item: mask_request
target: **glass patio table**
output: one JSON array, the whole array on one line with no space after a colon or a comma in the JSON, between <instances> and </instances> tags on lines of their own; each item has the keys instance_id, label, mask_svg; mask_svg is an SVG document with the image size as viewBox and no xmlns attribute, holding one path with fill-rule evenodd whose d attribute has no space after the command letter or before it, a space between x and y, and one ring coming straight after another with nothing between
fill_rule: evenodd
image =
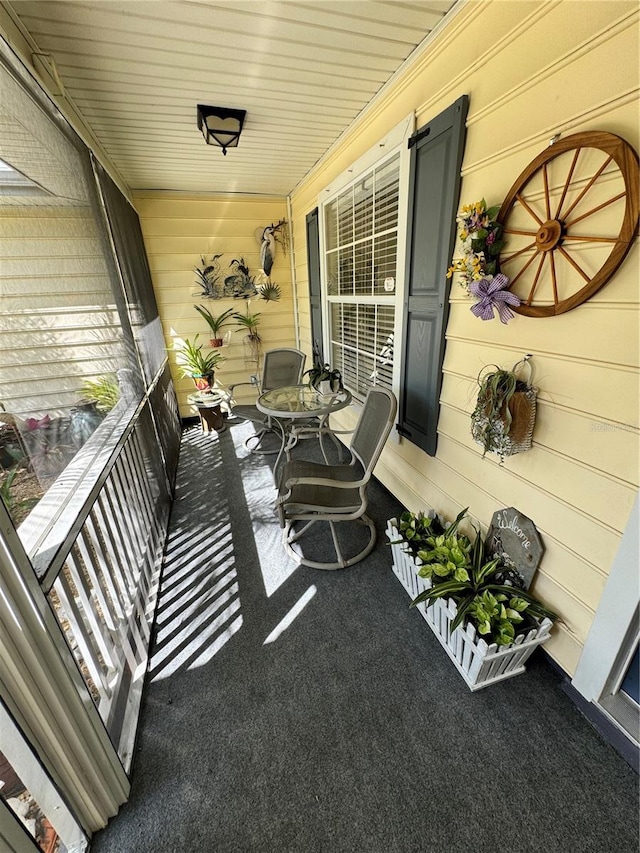
<instances>
[{"instance_id":1,"label":"glass patio table","mask_svg":"<svg viewBox=\"0 0 640 853\"><path fill-rule=\"evenodd\" d=\"M288 453L297 442L299 436L297 428L301 421L318 420L312 429L318 433L323 456L328 465L327 458L322 440L322 430L331 414L345 408L351 403L352 394L344 388L329 394L323 394L308 385L295 385L267 391L260 395L256 403L258 410L270 417L277 427L281 436L281 446L274 467L274 478L277 484L278 467L283 455Z\"/></svg>"}]
</instances>

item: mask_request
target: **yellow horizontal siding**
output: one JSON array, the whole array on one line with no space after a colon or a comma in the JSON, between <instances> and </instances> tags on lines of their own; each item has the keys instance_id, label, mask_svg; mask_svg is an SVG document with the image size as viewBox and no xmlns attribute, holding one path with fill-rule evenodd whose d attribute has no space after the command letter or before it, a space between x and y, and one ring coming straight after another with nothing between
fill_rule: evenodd
<instances>
[{"instance_id":1,"label":"yellow horizontal siding","mask_svg":"<svg viewBox=\"0 0 640 853\"><path fill-rule=\"evenodd\" d=\"M190 281L195 281L194 268L200 265L202 256L209 260L211 256L220 255L219 261L222 276L231 274L232 270L229 266L232 259L240 257L244 258L252 273L257 273L259 264L259 247L253 244L252 235L245 229L244 233L234 238L219 240L212 244L212 249L207 248L199 252L186 250L179 252L173 250L175 242L155 240L154 251L148 253L150 268L154 273L173 272L180 272L183 278L188 277ZM154 241L148 239L145 233L145 247ZM239 251L231 251L234 245ZM281 253L277 254L279 261ZM275 266L273 273L275 277Z\"/></svg>"},{"instance_id":2,"label":"yellow horizontal siding","mask_svg":"<svg viewBox=\"0 0 640 853\"><path fill-rule=\"evenodd\" d=\"M571 359L577 359L595 366L599 363L625 368L635 369L638 365L637 353L630 342L636 339L638 332L638 315L635 305L605 307L589 301L586 305L552 318L518 318L518 345L523 354L533 351L550 356L561 356L566 353ZM480 345L489 345L496 340L495 324L490 322L479 322L469 309L475 300L471 299L463 304L452 305L447 330L447 338L476 342ZM513 332L506 328L497 340L512 343ZM585 335L583 331L585 326L595 329L593 334ZM534 368L542 383L544 376L537 368L537 359Z\"/></svg>"},{"instance_id":3,"label":"yellow horizontal siding","mask_svg":"<svg viewBox=\"0 0 640 853\"><path fill-rule=\"evenodd\" d=\"M587 413L572 411L546 399L539 398L533 440L537 447L544 448L594 470L633 486L635 473L638 468L638 430L603 419L595 419ZM477 386L475 377L460 376L449 372L444 374L441 398L444 407L450 406L470 414L474 409ZM510 466L516 462L516 456L509 461ZM467 424L470 440L470 420ZM621 517L620 524L625 522Z\"/></svg>"},{"instance_id":4,"label":"yellow horizontal siding","mask_svg":"<svg viewBox=\"0 0 640 853\"><path fill-rule=\"evenodd\" d=\"M226 223L225 233L229 231L232 225L237 225L234 234L218 233L215 229L211 229L211 234L204 236L191 235L163 236L152 237L145 234L146 244L150 257L170 255L189 255L198 258L203 254L207 255L218 253L219 249L215 248L204 250L203 246L207 247L211 243L216 247L223 241L225 249L220 262L225 268L231 260L242 255L249 262L249 255L258 259L260 245L250 228L244 220L237 220L233 223Z\"/></svg>"},{"instance_id":5,"label":"yellow horizontal siding","mask_svg":"<svg viewBox=\"0 0 640 853\"><path fill-rule=\"evenodd\" d=\"M570 457L544 447L534 441L535 453L520 454L510 460L509 470L541 491L547 490L555 497L571 507L577 506L598 525L600 521L621 533L621 524L628 515L635 497L636 488L631 484L612 477L606 472L578 463ZM460 412L442 405L439 426L440 432L470 451L482 455L482 448L473 442L470 432L470 419L466 412ZM496 463L494 454L487 454L484 460L487 468Z\"/></svg>"},{"instance_id":6,"label":"yellow horizontal siding","mask_svg":"<svg viewBox=\"0 0 640 853\"><path fill-rule=\"evenodd\" d=\"M132 200L139 214L161 321L182 418L192 416L198 412L186 402L194 387L190 378L182 378L176 364L173 348L176 338L193 338L197 333L206 350L209 338L209 327L193 308L194 304L204 305L216 316L230 308L243 314L248 306L250 313L261 313L259 331L263 341L261 351L280 346L295 346L295 325L290 252L285 253L281 244L276 245L276 256L270 279L281 287L283 297L278 302L268 303L262 300L202 299L194 271L202 256L220 255L221 276L231 275L230 260L243 257L253 275L259 274L259 244L255 234L266 226L286 218L286 204L283 199L221 196L182 196L171 193L137 193ZM231 332L230 344L222 350L225 360L216 371L216 380L226 386L247 380L256 369L245 362L242 334L232 322L222 330ZM238 402L253 399L255 395L249 387L238 394Z\"/></svg>"},{"instance_id":7,"label":"yellow horizontal siding","mask_svg":"<svg viewBox=\"0 0 640 853\"><path fill-rule=\"evenodd\" d=\"M509 338L500 332L493 346L466 339L448 339L445 355L444 371L476 377L484 366L496 364L510 369L526 352L532 353L535 370L534 383L539 389L542 398L563 407L579 412L587 413L596 419L637 427L639 416L637 400L637 368L587 361L567 352L562 354L538 352L533 347L514 349L513 330L518 321L513 321ZM537 320L538 323L554 322L555 318Z\"/></svg>"},{"instance_id":8,"label":"yellow horizontal siding","mask_svg":"<svg viewBox=\"0 0 640 853\"><path fill-rule=\"evenodd\" d=\"M178 219L172 218L149 218L145 220L145 234L149 239L164 238L192 238L202 240L221 237L233 239L237 237L239 228L247 228L256 216L236 218L226 215L222 218L204 219L183 217Z\"/></svg>"},{"instance_id":9,"label":"yellow horizontal siding","mask_svg":"<svg viewBox=\"0 0 640 853\"><path fill-rule=\"evenodd\" d=\"M639 484L639 380L638 241L613 279L587 304L558 317L535 319L518 316L508 325L478 321L468 310L472 303L454 284L448 325L437 455L433 459L405 440L390 440L376 471L382 482L410 509L433 507L452 518L464 505L485 528L497 508L515 506L535 521L547 548L533 590L562 617L546 649L572 675L597 607ZM528 163L546 146L551 135L598 129L620 134L638 149L639 11L637 3L561 0L535 3L492 0L468 5L437 38L415 68L399 80L292 195L301 341L310 340L304 219L328 185L410 111L415 111L419 128L464 93L471 97L460 203L485 197L490 204L499 204ZM484 365L511 366L526 353L532 353L540 404L532 451L498 463L495 455L485 457L471 439L469 418L477 393L476 377ZM337 419L344 426L354 423L351 411Z\"/></svg>"}]
</instances>

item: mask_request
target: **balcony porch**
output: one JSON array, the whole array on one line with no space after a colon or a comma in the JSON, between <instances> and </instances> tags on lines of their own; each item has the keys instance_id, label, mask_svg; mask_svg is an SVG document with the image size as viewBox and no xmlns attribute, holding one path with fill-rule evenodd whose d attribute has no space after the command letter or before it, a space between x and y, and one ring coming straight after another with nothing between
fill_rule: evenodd
<instances>
[{"instance_id":1,"label":"balcony porch","mask_svg":"<svg viewBox=\"0 0 640 853\"><path fill-rule=\"evenodd\" d=\"M130 800L92 842L93 853L220 851L371 851L375 853L478 850L637 851L637 775L598 734L564 693L561 677L539 651L531 660L526 674L471 694L392 574L383 524L402 507L377 481L370 490L371 512L380 532L376 549L365 561L345 571L323 572L294 565L280 546L280 531L272 508L274 492L269 458L248 453L243 442L251 427L242 423L216 435L189 426L184 433L149 669L134 760ZM314 453L311 441L296 452Z\"/></svg>"}]
</instances>

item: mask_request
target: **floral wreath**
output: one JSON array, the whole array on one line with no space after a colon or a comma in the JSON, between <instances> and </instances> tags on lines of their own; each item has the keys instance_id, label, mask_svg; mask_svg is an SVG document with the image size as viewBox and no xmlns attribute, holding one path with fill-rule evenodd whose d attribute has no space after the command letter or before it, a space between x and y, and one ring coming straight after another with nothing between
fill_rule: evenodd
<instances>
[{"instance_id":1,"label":"floral wreath","mask_svg":"<svg viewBox=\"0 0 640 853\"><path fill-rule=\"evenodd\" d=\"M461 273L460 285L468 292L471 282L496 274L498 257L503 247L502 226L495 220L500 209L499 205L488 208L484 198L472 204L463 206L456 220L458 225L458 237L462 244L463 257L455 258L446 275L450 279L454 273Z\"/></svg>"},{"instance_id":2,"label":"floral wreath","mask_svg":"<svg viewBox=\"0 0 640 853\"><path fill-rule=\"evenodd\" d=\"M447 273L447 278L451 278L455 272L460 275L459 284L469 295L480 299L471 309L474 315L484 320L493 319L494 307L502 323L505 323L514 316L508 306L520 306L520 299L508 291L509 278L498 273L499 256L504 244L502 237L503 227L496 219L501 205L488 207L484 198L477 202L463 206L456 220L458 225L458 236L462 246L463 256L453 259L452 264Z\"/></svg>"}]
</instances>

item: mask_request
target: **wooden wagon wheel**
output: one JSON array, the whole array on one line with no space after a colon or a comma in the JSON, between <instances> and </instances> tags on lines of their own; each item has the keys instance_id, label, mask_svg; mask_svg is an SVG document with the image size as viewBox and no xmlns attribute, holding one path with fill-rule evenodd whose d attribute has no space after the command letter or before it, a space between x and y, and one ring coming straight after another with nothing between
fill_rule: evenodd
<instances>
[{"instance_id":1,"label":"wooden wagon wheel","mask_svg":"<svg viewBox=\"0 0 640 853\"><path fill-rule=\"evenodd\" d=\"M563 313L580 305L606 284L628 253L638 229L639 185L638 155L624 139L606 132L582 132L559 140L540 153L519 176L504 200L497 218L504 228L505 246L500 257L500 270L510 278L510 289L520 297L522 304L514 310L529 317L547 317Z\"/></svg>"}]
</instances>

